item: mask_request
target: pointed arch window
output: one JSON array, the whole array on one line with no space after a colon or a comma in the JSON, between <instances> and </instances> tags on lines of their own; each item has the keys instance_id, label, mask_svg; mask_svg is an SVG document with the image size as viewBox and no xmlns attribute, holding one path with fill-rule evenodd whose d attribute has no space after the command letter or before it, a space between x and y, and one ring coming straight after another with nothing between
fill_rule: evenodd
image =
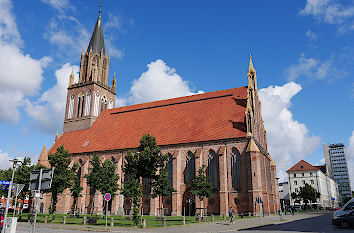
<instances>
[{"instance_id":1,"label":"pointed arch window","mask_svg":"<svg viewBox=\"0 0 354 233\"><path fill-rule=\"evenodd\" d=\"M168 160L166 164L166 170L168 177L168 182L170 186L173 186L173 162L172 155L170 154L168 154Z\"/></svg>"},{"instance_id":2,"label":"pointed arch window","mask_svg":"<svg viewBox=\"0 0 354 233\"><path fill-rule=\"evenodd\" d=\"M184 183L187 184L192 182L195 177L195 157L193 153L189 151L186 157L186 166L184 174Z\"/></svg>"},{"instance_id":3,"label":"pointed arch window","mask_svg":"<svg viewBox=\"0 0 354 233\"><path fill-rule=\"evenodd\" d=\"M85 112L85 116L86 116L90 115L91 107L91 100L92 94L90 90L86 95L86 102L85 106L86 104Z\"/></svg>"},{"instance_id":4,"label":"pointed arch window","mask_svg":"<svg viewBox=\"0 0 354 233\"><path fill-rule=\"evenodd\" d=\"M252 132L252 120L250 112L247 112L247 132L253 133Z\"/></svg>"},{"instance_id":5,"label":"pointed arch window","mask_svg":"<svg viewBox=\"0 0 354 233\"><path fill-rule=\"evenodd\" d=\"M99 113L99 110L100 98L98 93L95 94L94 110L94 116L97 117L98 117Z\"/></svg>"},{"instance_id":6,"label":"pointed arch window","mask_svg":"<svg viewBox=\"0 0 354 233\"><path fill-rule=\"evenodd\" d=\"M236 191L240 191L241 187L241 181L240 162L240 155L239 151L235 148L232 148L231 157L231 176L232 186Z\"/></svg>"},{"instance_id":7,"label":"pointed arch window","mask_svg":"<svg viewBox=\"0 0 354 233\"><path fill-rule=\"evenodd\" d=\"M77 176L80 180L81 179L82 167L83 163L81 159L78 161L78 167Z\"/></svg>"},{"instance_id":8,"label":"pointed arch window","mask_svg":"<svg viewBox=\"0 0 354 233\"><path fill-rule=\"evenodd\" d=\"M114 157L112 155L111 160L112 163L116 163L116 161Z\"/></svg>"},{"instance_id":9,"label":"pointed arch window","mask_svg":"<svg viewBox=\"0 0 354 233\"><path fill-rule=\"evenodd\" d=\"M70 98L69 104L68 115L68 119L72 119L73 117L74 106L75 98L73 94Z\"/></svg>"},{"instance_id":10,"label":"pointed arch window","mask_svg":"<svg viewBox=\"0 0 354 233\"><path fill-rule=\"evenodd\" d=\"M213 188L218 188L218 157L214 150L210 150L208 157L207 175L209 182L215 187Z\"/></svg>"},{"instance_id":11,"label":"pointed arch window","mask_svg":"<svg viewBox=\"0 0 354 233\"><path fill-rule=\"evenodd\" d=\"M143 194L150 194L151 192L151 179L147 178L143 178Z\"/></svg>"},{"instance_id":12,"label":"pointed arch window","mask_svg":"<svg viewBox=\"0 0 354 233\"><path fill-rule=\"evenodd\" d=\"M105 96L103 96L101 100L101 106L100 110L101 112L106 109L107 109L107 100Z\"/></svg>"},{"instance_id":13,"label":"pointed arch window","mask_svg":"<svg viewBox=\"0 0 354 233\"><path fill-rule=\"evenodd\" d=\"M108 105L108 109L112 109L113 107L113 100L112 97L109 101Z\"/></svg>"}]
</instances>

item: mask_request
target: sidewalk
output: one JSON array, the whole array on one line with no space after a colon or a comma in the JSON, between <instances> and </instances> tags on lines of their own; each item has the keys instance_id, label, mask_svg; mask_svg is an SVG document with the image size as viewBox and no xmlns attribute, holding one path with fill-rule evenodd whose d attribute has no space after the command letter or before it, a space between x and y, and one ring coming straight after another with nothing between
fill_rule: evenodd
<instances>
[{"instance_id":1,"label":"sidewalk","mask_svg":"<svg viewBox=\"0 0 354 233\"><path fill-rule=\"evenodd\" d=\"M247 218L243 219L237 219L234 223L230 225L228 221L216 222L212 222L193 224L182 226L174 226L162 228L151 228L147 229L135 228L129 228L117 227L109 228L93 226L70 225L54 224L36 224L37 228L40 232L45 232L44 229L61 229L66 232L65 230L70 230L96 232L137 232L141 233L146 232L159 232L164 233L179 232L183 233L200 232L207 233L216 232L231 232L244 229L252 228L260 226L276 224L294 221L309 218L316 217L322 215L330 213L328 212L321 212L317 213L300 213L293 215L295 216L289 215L284 216L284 220L280 221L280 216L267 216L263 218L263 225L260 221L260 217ZM18 226L19 230L25 229L29 229L29 223L19 223ZM57 230L58 233L63 231Z\"/></svg>"}]
</instances>

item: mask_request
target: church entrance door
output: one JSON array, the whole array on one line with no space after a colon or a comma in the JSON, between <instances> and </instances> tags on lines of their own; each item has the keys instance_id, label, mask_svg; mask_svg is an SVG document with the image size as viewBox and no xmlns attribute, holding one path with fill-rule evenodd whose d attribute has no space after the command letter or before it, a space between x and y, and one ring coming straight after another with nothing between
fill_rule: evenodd
<instances>
[{"instance_id":1,"label":"church entrance door","mask_svg":"<svg viewBox=\"0 0 354 233\"><path fill-rule=\"evenodd\" d=\"M189 191L188 191L184 193L183 198L183 210L185 214L185 216L195 216L196 210L195 200L195 196Z\"/></svg>"}]
</instances>

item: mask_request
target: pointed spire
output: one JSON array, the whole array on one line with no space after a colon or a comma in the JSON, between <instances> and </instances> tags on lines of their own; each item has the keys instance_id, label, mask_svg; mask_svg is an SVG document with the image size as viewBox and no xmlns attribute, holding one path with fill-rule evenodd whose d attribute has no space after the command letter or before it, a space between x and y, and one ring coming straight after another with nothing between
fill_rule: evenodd
<instances>
[{"instance_id":1,"label":"pointed spire","mask_svg":"<svg viewBox=\"0 0 354 233\"><path fill-rule=\"evenodd\" d=\"M98 19L97 20L92 36L88 47L87 50L88 51L92 50L93 54L94 53L100 54L102 50L103 51L103 55L106 55L105 50L103 33L102 18L101 19L102 5L102 1L101 1Z\"/></svg>"},{"instance_id":2,"label":"pointed spire","mask_svg":"<svg viewBox=\"0 0 354 233\"><path fill-rule=\"evenodd\" d=\"M55 138L55 143L57 141L59 137L58 134L58 130L57 130Z\"/></svg>"},{"instance_id":3,"label":"pointed spire","mask_svg":"<svg viewBox=\"0 0 354 233\"><path fill-rule=\"evenodd\" d=\"M252 59L252 57L250 54L249 59L249 70L254 70Z\"/></svg>"},{"instance_id":4,"label":"pointed spire","mask_svg":"<svg viewBox=\"0 0 354 233\"><path fill-rule=\"evenodd\" d=\"M115 92L116 90L116 72L114 72L114 76L112 82L112 88Z\"/></svg>"},{"instance_id":5,"label":"pointed spire","mask_svg":"<svg viewBox=\"0 0 354 233\"><path fill-rule=\"evenodd\" d=\"M40 155L38 159L38 164L44 165L45 166L49 168L50 166L51 168L51 166L48 160L48 153L47 148L45 143L44 146Z\"/></svg>"},{"instance_id":6,"label":"pointed spire","mask_svg":"<svg viewBox=\"0 0 354 233\"><path fill-rule=\"evenodd\" d=\"M72 70L72 71L69 77L69 87L71 87L74 83L75 76L73 67Z\"/></svg>"}]
</instances>

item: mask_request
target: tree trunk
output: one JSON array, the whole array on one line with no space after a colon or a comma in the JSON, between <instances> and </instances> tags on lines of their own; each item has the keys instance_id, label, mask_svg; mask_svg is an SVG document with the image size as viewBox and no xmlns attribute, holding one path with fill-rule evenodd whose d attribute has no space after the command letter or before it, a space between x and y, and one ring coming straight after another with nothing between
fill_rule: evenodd
<instances>
[{"instance_id":1,"label":"tree trunk","mask_svg":"<svg viewBox=\"0 0 354 233\"><path fill-rule=\"evenodd\" d=\"M201 199L201 218L203 218L203 211L204 213L203 204L203 199Z\"/></svg>"}]
</instances>

